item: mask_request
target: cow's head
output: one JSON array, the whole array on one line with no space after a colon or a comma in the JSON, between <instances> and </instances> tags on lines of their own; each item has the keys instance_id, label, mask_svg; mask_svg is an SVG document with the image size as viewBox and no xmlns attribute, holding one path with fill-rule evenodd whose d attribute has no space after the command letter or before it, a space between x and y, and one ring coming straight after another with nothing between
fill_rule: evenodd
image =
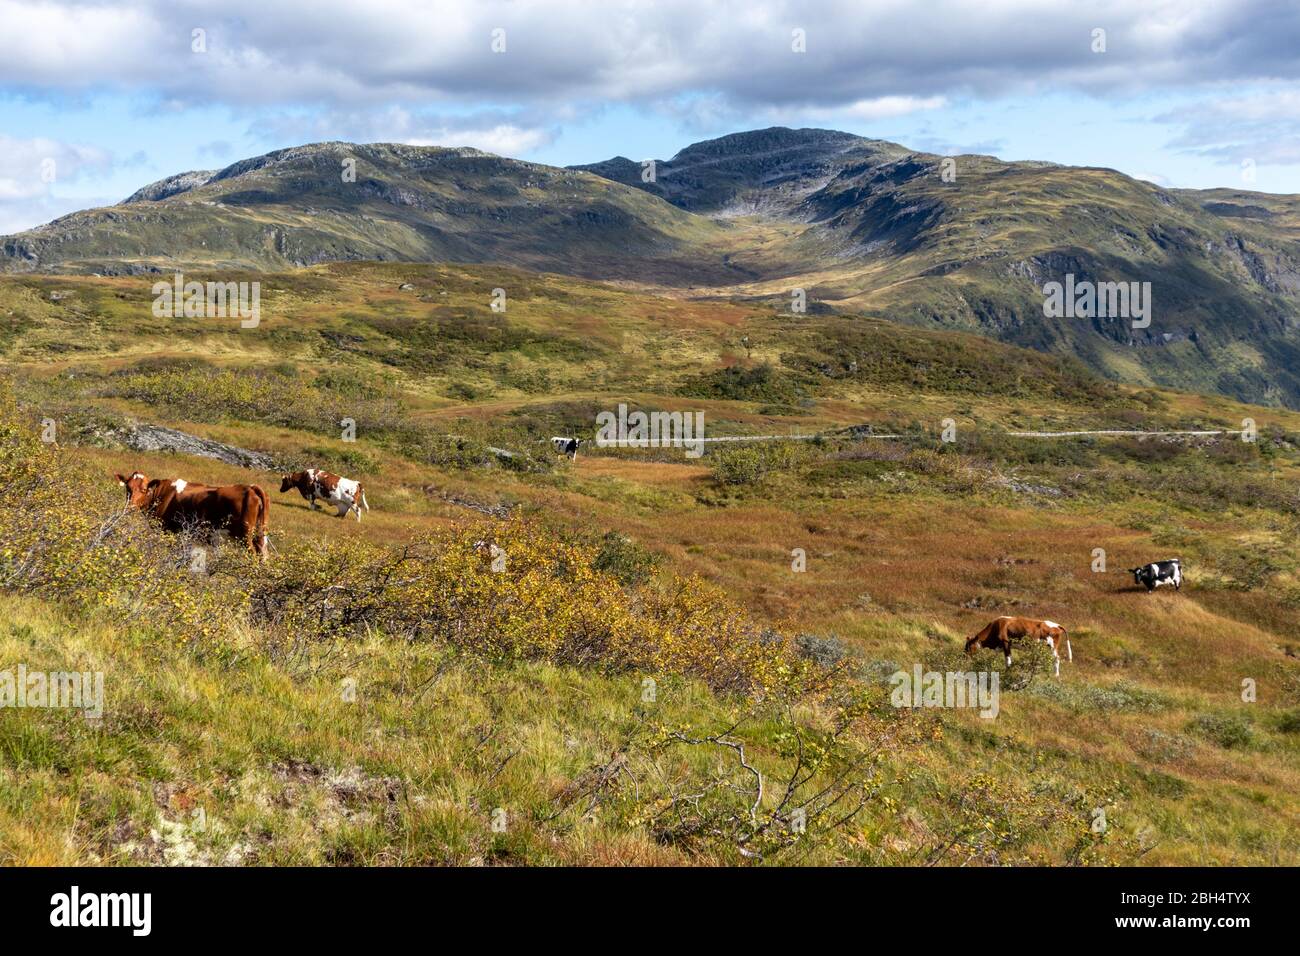
<instances>
[{"instance_id":1,"label":"cow's head","mask_svg":"<svg viewBox=\"0 0 1300 956\"><path fill-rule=\"evenodd\" d=\"M115 476L119 483L125 490L127 507L141 509L145 507L149 496L149 479L142 472L134 471L128 477L118 473Z\"/></svg>"},{"instance_id":2,"label":"cow's head","mask_svg":"<svg viewBox=\"0 0 1300 956\"><path fill-rule=\"evenodd\" d=\"M1061 641L1065 639L1066 633L1065 629L1058 624L1052 621L1043 621L1044 633L1044 638L1051 638L1054 644L1058 646Z\"/></svg>"},{"instance_id":3,"label":"cow's head","mask_svg":"<svg viewBox=\"0 0 1300 956\"><path fill-rule=\"evenodd\" d=\"M303 471L287 474L282 476L282 484L280 490L283 493L295 488L302 490L309 490L308 480L310 479L309 472Z\"/></svg>"},{"instance_id":4,"label":"cow's head","mask_svg":"<svg viewBox=\"0 0 1300 956\"><path fill-rule=\"evenodd\" d=\"M1143 584L1143 575L1147 570L1147 566L1139 566L1139 567L1128 569L1128 573L1134 574L1135 584Z\"/></svg>"}]
</instances>

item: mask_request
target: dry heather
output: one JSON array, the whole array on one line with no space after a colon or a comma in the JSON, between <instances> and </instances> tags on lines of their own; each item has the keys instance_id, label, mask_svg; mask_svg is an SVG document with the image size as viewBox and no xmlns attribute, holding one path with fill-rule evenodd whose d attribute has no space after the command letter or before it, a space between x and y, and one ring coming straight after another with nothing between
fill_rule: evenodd
<instances>
[{"instance_id":1,"label":"dry heather","mask_svg":"<svg viewBox=\"0 0 1300 956\"><path fill-rule=\"evenodd\" d=\"M1133 856L1132 840L1089 831L1086 794L1031 810L1028 795L1008 779L940 791L932 820L904 811L903 790L921 749L944 737L939 720L888 707L880 686L853 678L840 662L758 625L710 584L672 576L616 575L595 543L563 540L528 522L476 523L395 546L355 540L283 551L265 568L234 547L165 535L94 488L97 479L42 442L9 404L0 420L0 598L9 621L0 648L29 667L102 669L110 691L101 720L50 710L0 709L0 860L31 863L355 863L1099 861ZM194 547L211 556L196 573Z\"/></svg>"},{"instance_id":2,"label":"dry heather","mask_svg":"<svg viewBox=\"0 0 1300 956\"><path fill-rule=\"evenodd\" d=\"M14 313L3 347L23 407L5 426L0 525L0 660L104 669L109 700L102 723L50 711L0 709L0 860L140 862L584 862L1293 863L1300 859L1300 550L1300 416L1214 397L1114 386L1056 358L840 314L792 316L773 305L663 298L557 277L512 272L509 316L485 306L500 269L353 263L266 276L265 318L257 331L197 319L147 325L149 277L0 279L0 309ZM1053 618L1070 628L1076 658L1055 682L1032 655L1018 655L995 721L962 709L895 710L882 679L896 670L969 668L961 642L1002 612ZM235 548L168 536L122 510L111 472L131 469L216 483L259 481L272 492L272 564L257 569ZM817 441L715 447L697 461L673 449L584 449L572 464L550 453L549 435L590 435L595 413L623 402L647 409L703 409L710 435L822 433ZM122 448L128 419L233 444L294 467L318 466L365 481L373 509L360 524L314 513L270 472L182 454ZM1260 440L1018 440L1008 430L1237 428L1247 415L1259 422ZM1146 596L1122 569L1174 554L1184 558L1188 586ZM41 418L56 422L60 450L34 440ZM191 544L207 547L202 575L192 572ZM340 440L339 417L356 420L356 441ZM944 418L957 422L957 442L938 441ZM203 810L209 829L175 828Z\"/></svg>"},{"instance_id":3,"label":"dry heather","mask_svg":"<svg viewBox=\"0 0 1300 956\"><path fill-rule=\"evenodd\" d=\"M11 400L0 421L0 528L0 585L16 593L31 593L172 634L179 642L204 647L254 632L260 645L272 651L376 632L393 639L434 641L487 657L661 672L698 679L717 692L759 697L800 692L810 674L787 640L758 626L716 588L698 579L671 578L652 587L630 588L596 566L600 552L590 543L559 538L518 518L505 524L480 522L419 537L398 548L348 539L309 548L287 548L266 568L230 548L216 549L209 564L207 542L172 539L146 526L141 514L86 507L99 477L66 467L54 450L21 426Z\"/></svg>"}]
</instances>

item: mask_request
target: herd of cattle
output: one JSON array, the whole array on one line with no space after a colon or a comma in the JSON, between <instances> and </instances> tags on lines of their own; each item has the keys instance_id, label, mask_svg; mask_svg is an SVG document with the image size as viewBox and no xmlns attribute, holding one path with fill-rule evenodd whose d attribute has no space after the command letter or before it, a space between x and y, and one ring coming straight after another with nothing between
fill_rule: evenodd
<instances>
[{"instance_id":1,"label":"herd of cattle","mask_svg":"<svg viewBox=\"0 0 1300 956\"><path fill-rule=\"evenodd\" d=\"M268 548L268 520L270 503L266 492L258 485L211 486L179 479L151 479L137 470L127 476L115 475L126 494L126 506L153 516L169 531L204 529L227 532L265 560ZM1007 666L1011 667L1014 642L1045 642L1053 654L1055 675L1060 676L1060 649L1063 642L1069 662L1073 660L1071 644L1064 628L1053 621L1003 615L990 623L965 643L967 655L981 648L1003 651ZM296 489L315 511L318 499L335 508L340 519L354 512L359 523L362 510L370 510L361 482L314 468L282 476L281 494ZM1181 560L1171 559L1129 569L1137 585L1144 586L1149 593L1166 584L1181 590ZM551 439L558 452L576 458L577 440Z\"/></svg>"},{"instance_id":2,"label":"herd of cattle","mask_svg":"<svg viewBox=\"0 0 1300 956\"><path fill-rule=\"evenodd\" d=\"M127 508L139 510L154 517L169 531L204 529L226 532L265 560L268 549L269 498L261 486L244 484L217 486L176 479L149 478L139 470L127 476L118 473L115 478L125 490ZM283 476L280 491L284 493L296 488L315 511L318 499L337 509L337 516L341 518L354 511L359 523L362 509L370 510L361 482L315 469L308 469Z\"/></svg>"}]
</instances>

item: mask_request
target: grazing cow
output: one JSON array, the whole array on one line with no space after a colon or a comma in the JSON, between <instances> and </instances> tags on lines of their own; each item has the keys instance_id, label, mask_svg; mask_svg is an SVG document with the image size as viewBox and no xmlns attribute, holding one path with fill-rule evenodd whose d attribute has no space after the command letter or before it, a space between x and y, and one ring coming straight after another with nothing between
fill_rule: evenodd
<instances>
[{"instance_id":1,"label":"grazing cow","mask_svg":"<svg viewBox=\"0 0 1300 956\"><path fill-rule=\"evenodd\" d=\"M1059 646L1062 641L1066 643L1068 658L1072 663L1072 649L1064 628L1052 621L1031 619L1020 617L1001 616L967 641L965 651L970 654L980 647L1004 650L1007 667L1012 664L1012 643L1019 640L1044 640L1052 650L1055 661L1055 675L1059 677L1060 663Z\"/></svg>"},{"instance_id":2,"label":"grazing cow","mask_svg":"<svg viewBox=\"0 0 1300 956\"><path fill-rule=\"evenodd\" d=\"M1180 559L1172 559L1153 563L1128 570L1134 575L1136 584L1145 586L1148 593L1163 585L1173 585L1176 590L1180 590L1182 577Z\"/></svg>"},{"instance_id":3,"label":"grazing cow","mask_svg":"<svg viewBox=\"0 0 1300 956\"><path fill-rule=\"evenodd\" d=\"M242 540L265 561L268 547L267 529L269 514L269 500L264 490L258 485L210 486L178 479L149 479L142 472L136 471L127 476L119 474L115 476L126 492L126 505L156 517L167 531L179 531L197 527L224 530L237 540Z\"/></svg>"},{"instance_id":4,"label":"grazing cow","mask_svg":"<svg viewBox=\"0 0 1300 956\"><path fill-rule=\"evenodd\" d=\"M355 511L357 521L361 521L361 510L370 510L361 482L345 478L317 469L308 469L283 476L281 494L297 487L304 499L309 500L311 509L317 509L318 497L337 509L337 516L343 518L351 511Z\"/></svg>"},{"instance_id":5,"label":"grazing cow","mask_svg":"<svg viewBox=\"0 0 1300 956\"><path fill-rule=\"evenodd\" d=\"M550 440L557 453L566 455L572 460L576 460L579 447L583 440L578 438L564 437L552 437Z\"/></svg>"}]
</instances>

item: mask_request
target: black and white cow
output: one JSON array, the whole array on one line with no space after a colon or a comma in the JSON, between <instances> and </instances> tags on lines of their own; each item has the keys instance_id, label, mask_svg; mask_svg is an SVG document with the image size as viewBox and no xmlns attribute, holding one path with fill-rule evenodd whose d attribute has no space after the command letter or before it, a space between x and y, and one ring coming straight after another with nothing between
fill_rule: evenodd
<instances>
[{"instance_id":1,"label":"black and white cow","mask_svg":"<svg viewBox=\"0 0 1300 956\"><path fill-rule=\"evenodd\" d=\"M1143 585L1150 592L1163 585L1171 585L1180 591L1182 578L1180 559L1170 559L1149 564L1128 570L1134 575L1136 584Z\"/></svg>"},{"instance_id":2,"label":"black and white cow","mask_svg":"<svg viewBox=\"0 0 1300 956\"><path fill-rule=\"evenodd\" d=\"M557 453L567 455L572 460L576 460L578 449L583 440L578 438L564 437L552 437L550 440Z\"/></svg>"}]
</instances>

